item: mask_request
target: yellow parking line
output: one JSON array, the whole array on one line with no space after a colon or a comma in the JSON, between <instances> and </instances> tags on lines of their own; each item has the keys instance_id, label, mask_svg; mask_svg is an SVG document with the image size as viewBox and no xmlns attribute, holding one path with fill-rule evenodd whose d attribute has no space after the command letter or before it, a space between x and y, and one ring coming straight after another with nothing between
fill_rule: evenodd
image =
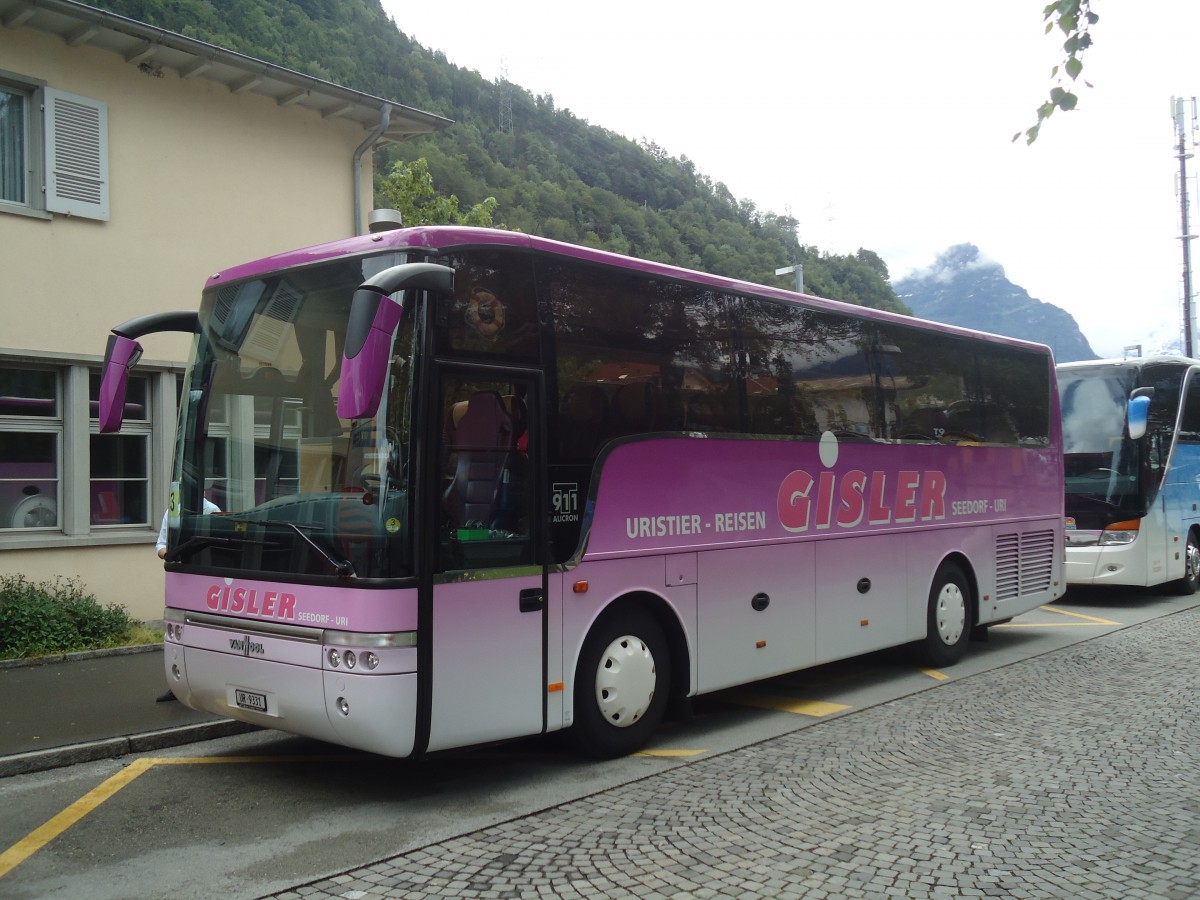
<instances>
[{"instance_id":1,"label":"yellow parking line","mask_svg":"<svg viewBox=\"0 0 1200 900\"><path fill-rule=\"evenodd\" d=\"M822 717L849 709L850 706L821 701L805 700L784 695L774 695L750 693L738 693L729 697L733 702L754 707L799 714L814 717Z\"/></svg>"},{"instance_id":2,"label":"yellow parking line","mask_svg":"<svg viewBox=\"0 0 1200 900\"><path fill-rule=\"evenodd\" d=\"M172 758L144 758L136 760L120 772L110 777L18 842L0 854L0 878L38 851L142 774L159 765L230 763L316 762L342 761L360 757L334 756L271 756Z\"/></svg>"},{"instance_id":3,"label":"yellow parking line","mask_svg":"<svg viewBox=\"0 0 1200 900\"><path fill-rule=\"evenodd\" d=\"M1096 624L1116 626L1122 624L1114 621L1071 611L1050 606L1044 606L1039 609L1067 616L1078 618Z\"/></svg>"},{"instance_id":4,"label":"yellow parking line","mask_svg":"<svg viewBox=\"0 0 1200 900\"><path fill-rule=\"evenodd\" d=\"M933 669L923 668L919 670L926 675L937 680L946 680L950 677L943 672Z\"/></svg>"},{"instance_id":5,"label":"yellow parking line","mask_svg":"<svg viewBox=\"0 0 1200 900\"><path fill-rule=\"evenodd\" d=\"M1044 623L1024 622L1014 621L995 626L999 628L1046 628L1069 627L1083 627L1083 625L1093 625L1120 626L1119 622L1048 606L1041 606L1040 610L1083 620L1083 622Z\"/></svg>"},{"instance_id":6,"label":"yellow parking line","mask_svg":"<svg viewBox=\"0 0 1200 900\"><path fill-rule=\"evenodd\" d=\"M154 765L156 761L151 759L139 759L122 771L112 776L0 855L0 878L14 868Z\"/></svg>"}]
</instances>

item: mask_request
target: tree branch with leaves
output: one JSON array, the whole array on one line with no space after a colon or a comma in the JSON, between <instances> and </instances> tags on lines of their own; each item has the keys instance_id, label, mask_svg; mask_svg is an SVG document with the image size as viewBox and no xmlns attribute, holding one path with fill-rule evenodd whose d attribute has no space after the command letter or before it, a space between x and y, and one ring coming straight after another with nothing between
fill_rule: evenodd
<instances>
[{"instance_id":1,"label":"tree branch with leaves","mask_svg":"<svg viewBox=\"0 0 1200 900\"><path fill-rule=\"evenodd\" d=\"M377 196L384 206L399 210L403 225L434 224L453 224L492 227L494 214L498 205L495 198L489 197L464 212L456 195L443 196L436 191L427 161L422 157L410 163L399 161L394 164L390 173L381 179L377 187Z\"/></svg>"},{"instance_id":2,"label":"tree branch with leaves","mask_svg":"<svg viewBox=\"0 0 1200 900\"><path fill-rule=\"evenodd\" d=\"M1056 28L1067 37L1062 46L1065 56L1063 63L1054 66L1050 73L1055 85L1050 90L1049 99L1037 108L1037 122L1023 132L1017 132L1012 139L1015 143L1024 133L1027 144L1032 144L1038 137L1042 124L1057 110L1068 112L1074 109L1078 102L1078 95L1069 89L1076 84L1083 69L1083 54L1092 44L1090 28L1098 22L1099 16L1091 10L1092 0L1056 0L1044 8L1045 33L1049 34ZM1084 80L1082 84L1092 87Z\"/></svg>"}]
</instances>

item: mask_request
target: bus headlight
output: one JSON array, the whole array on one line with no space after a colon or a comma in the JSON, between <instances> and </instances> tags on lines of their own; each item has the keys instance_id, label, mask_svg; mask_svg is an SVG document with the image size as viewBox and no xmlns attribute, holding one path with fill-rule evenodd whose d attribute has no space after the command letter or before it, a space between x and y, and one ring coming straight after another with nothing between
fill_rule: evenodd
<instances>
[{"instance_id":1,"label":"bus headlight","mask_svg":"<svg viewBox=\"0 0 1200 900\"><path fill-rule=\"evenodd\" d=\"M1140 520L1127 520L1113 523L1107 526L1101 534L1098 542L1100 546L1128 545L1134 542L1137 538L1140 524Z\"/></svg>"},{"instance_id":2,"label":"bus headlight","mask_svg":"<svg viewBox=\"0 0 1200 900\"><path fill-rule=\"evenodd\" d=\"M341 656L338 650L332 648L328 650L327 657L329 663L332 668L337 668L341 663Z\"/></svg>"}]
</instances>

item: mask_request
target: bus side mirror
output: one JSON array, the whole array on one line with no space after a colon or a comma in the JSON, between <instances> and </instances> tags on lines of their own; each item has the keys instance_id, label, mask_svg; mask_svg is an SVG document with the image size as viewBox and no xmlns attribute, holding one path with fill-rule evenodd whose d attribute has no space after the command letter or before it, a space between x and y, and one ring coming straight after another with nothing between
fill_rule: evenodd
<instances>
[{"instance_id":1,"label":"bus side mirror","mask_svg":"<svg viewBox=\"0 0 1200 900\"><path fill-rule=\"evenodd\" d=\"M1144 436L1147 430L1149 409L1154 388L1146 388L1136 390L1129 400L1127 406L1127 428L1130 439L1137 440Z\"/></svg>"},{"instance_id":2,"label":"bus side mirror","mask_svg":"<svg viewBox=\"0 0 1200 900\"><path fill-rule=\"evenodd\" d=\"M143 349L138 341L113 333L108 339L99 393L99 432L112 433L120 430L123 419L129 370L135 365L142 356Z\"/></svg>"},{"instance_id":3,"label":"bus side mirror","mask_svg":"<svg viewBox=\"0 0 1200 900\"><path fill-rule=\"evenodd\" d=\"M442 293L453 292L454 270L448 267L430 263L407 263L384 270L362 284L355 292L347 325L336 412L341 419L352 419L373 415L378 408L387 376L393 334L403 315L403 303L391 299L391 295L410 289L422 289Z\"/></svg>"},{"instance_id":4,"label":"bus side mirror","mask_svg":"<svg viewBox=\"0 0 1200 900\"><path fill-rule=\"evenodd\" d=\"M192 310L154 313L134 319L113 328L107 344L98 401L99 431L103 433L118 432L122 424L129 371L141 358L143 349L136 339L144 335L165 332L199 333L199 315Z\"/></svg>"}]
</instances>

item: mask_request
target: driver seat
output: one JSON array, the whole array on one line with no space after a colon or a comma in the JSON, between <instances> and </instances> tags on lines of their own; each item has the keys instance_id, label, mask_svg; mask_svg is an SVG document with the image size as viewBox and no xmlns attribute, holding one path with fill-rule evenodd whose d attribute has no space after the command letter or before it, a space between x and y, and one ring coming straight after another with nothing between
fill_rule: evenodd
<instances>
[{"instance_id":1,"label":"driver seat","mask_svg":"<svg viewBox=\"0 0 1200 900\"><path fill-rule=\"evenodd\" d=\"M501 485L516 441L515 423L501 396L496 391L481 391L472 395L445 448L445 453L455 455L454 475L443 496L443 505L451 527L492 527L498 515L497 503Z\"/></svg>"}]
</instances>

